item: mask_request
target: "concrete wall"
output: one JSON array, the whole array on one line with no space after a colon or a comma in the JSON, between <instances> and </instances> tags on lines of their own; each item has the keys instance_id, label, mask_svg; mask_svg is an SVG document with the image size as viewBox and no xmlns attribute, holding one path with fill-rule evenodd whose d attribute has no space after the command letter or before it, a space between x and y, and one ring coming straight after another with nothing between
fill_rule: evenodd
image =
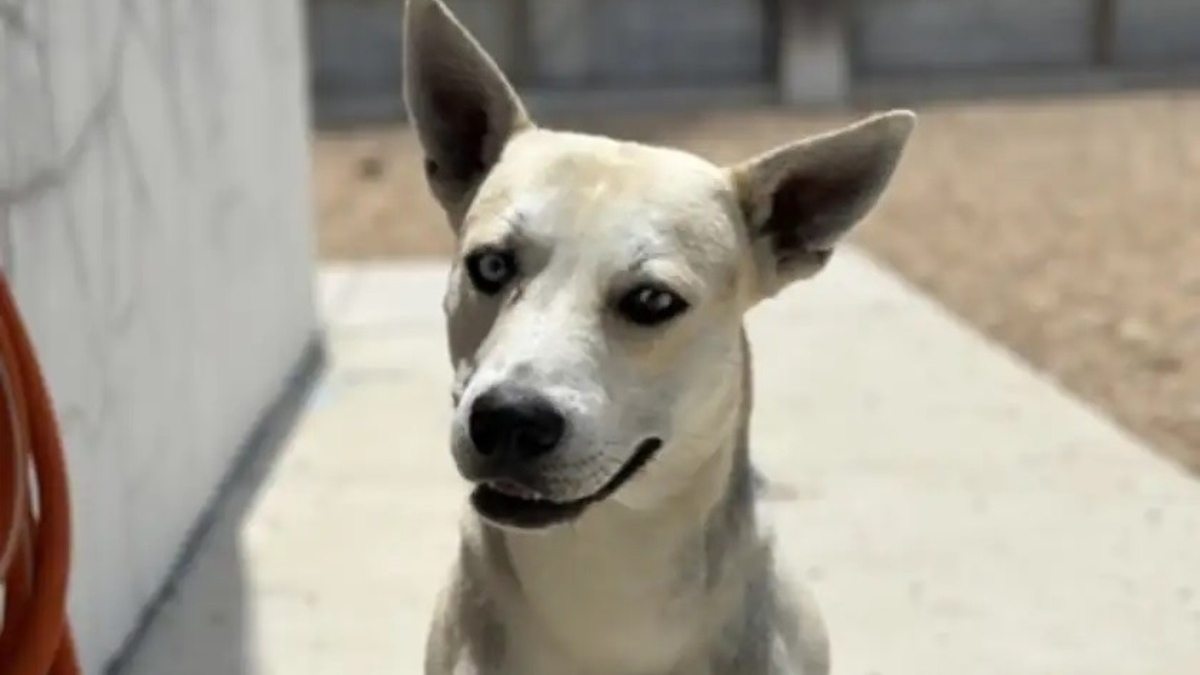
<instances>
[{"instance_id":1,"label":"concrete wall","mask_svg":"<svg viewBox=\"0 0 1200 675\"><path fill-rule=\"evenodd\" d=\"M861 71L874 74L1052 66L1082 66L1090 57L1089 42L1090 0L857 0L854 11L855 61Z\"/></svg>"},{"instance_id":2,"label":"concrete wall","mask_svg":"<svg viewBox=\"0 0 1200 675\"><path fill-rule=\"evenodd\" d=\"M1115 44L1115 58L1119 63L1141 66L1155 66L1181 63L1200 64L1200 3L1195 0L1126 0L1118 5L1118 26Z\"/></svg>"},{"instance_id":3,"label":"concrete wall","mask_svg":"<svg viewBox=\"0 0 1200 675\"><path fill-rule=\"evenodd\" d=\"M720 88L775 85L784 101L815 103L844 102L856 80L902 75L930 76L987 73L1081 72L1094 66L1094 0L447 0L520 85L574 93L586 89ZM314 9L312 31L318 105L332 98L391 99L380 111L399 114L402 0L309 0ZM1195 0L1117 0L1113 44L1114 65L1171 69L1200 65L1200 3Z\"/></svg>"},{"instance_id":4,"label":"concrete wall","mask_svg":"<svg viewBox=\"0 0 1200 675\"><path fill-rule=\"evenodd\" d=\"M403 20L403 0L303 0L309 7L309 29L313 85L318 95L334 97L376 96L399 92L402 82ZM513 59L511 0L449 0L449 4L503 68L511 69Z\"/></svg>"},{"instance_id":5,"label":"concrete wall","mask_svg":"<svg viewBox=\"0 0 1200 675\"><path fill-rule=\"evenodd\" d=\"M562 24L557 35L540 34L535 50L539 70L553 67L562 58L552 45L586 45L585 61L577 79L565 83L569 85L597 84L620 87L697 85L706 84L740 84L762 80L767 73L764 45L767 32L760 0L585 0L566 4L575 8L573 20Z\"/></svg>"},{"instance_id":6,"label":"concrete wall","mask_svg":"<svg viewBox=\"0 0 1200 675\"><path fill-rule=\"evenodd\" d=\"M861 72L875 74L1004 69L1027 69L1087 66L1092 58L1091 31L1093 0L856 0L853 18L855 62ZM1118 0L1115 5L1115 25L1112 39L1114 63L1119 66L1152 67L1194 66L1200 63L1200 3L1195 0Z\"/></svg>"},{"instance_id":7,"label":"concrete wall","mask_svg":"<svg viewBox=\"0 0 1200 675\"><path fill-rule=\"evenodd\" d=\"M595 85L619 87L717 85L757 83L766 79L774 55L768 55L770 27L763 11L764 0L446 0L516 83L542 88L575 88ZM311 51L314 67L313 82L319 105L334 101L396 98L400 95L402 64L402 0L307 0L311 8Z\"/></svg>"},{"instance_id":8,"label":"concrete wall","mask_svg":"<svg viewBox=\"0 0 1200 675\"><path fill-rule=\"evenodd\" d=\"M301 6L289 0L0 0L0 256L29 324L50 384L66 440L75 514L75 567L69 603L86 672L95 674L128 636L147 600L155 594L235 454L315 333L310 283L312 248L308 194L309 165Z\"/></svg>"}]
</instances>

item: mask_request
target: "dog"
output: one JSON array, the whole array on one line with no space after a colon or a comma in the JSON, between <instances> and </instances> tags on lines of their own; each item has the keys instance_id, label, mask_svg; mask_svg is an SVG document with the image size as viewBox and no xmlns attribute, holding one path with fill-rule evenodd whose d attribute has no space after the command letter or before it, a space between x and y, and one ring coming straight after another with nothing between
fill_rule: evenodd
<instances>
[{"instance_id":1,"label":"dog","mask_svg":"<svg viewBox=\"0 0 1200 675\"><path fill-rule=\"evenodd\" d=\"M811 593L788 582L774 562L771 536L758 507L760 482L750 460L751 362L743 318L750 308L826 267L837 242L873 208L891 178L916 121L910 111L895 110L722 167L680 150L539 127L494 61L440 0L406 0L404 86L408 115L421 144L429 190L443 209L457 245L444 300L449 353L454 370L450 443L454 464L471 491L451 580L440 594L426 643L426 675L827 675L831 664L827 632Z\"/></svg>"}]
</instances>

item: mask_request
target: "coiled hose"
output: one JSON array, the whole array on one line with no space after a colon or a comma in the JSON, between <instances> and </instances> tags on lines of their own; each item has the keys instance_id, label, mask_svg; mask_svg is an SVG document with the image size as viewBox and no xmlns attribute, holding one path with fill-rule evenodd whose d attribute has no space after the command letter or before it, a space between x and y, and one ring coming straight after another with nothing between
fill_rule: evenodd
<instances>
[{"instance_id":1,"label":"coiled hose","mask_svg":"<svg viewBox=\"0 0 1200 675\"><path fill-rule=\"evenodd\" d=\"M66 597L70 560L70 507L63 448L50 398L28 335L6 278L0 273L0 589L3 599L3 617L0 623L0 675L80 675L80 671L66 615Z\"/></svg>"}]
</instances>

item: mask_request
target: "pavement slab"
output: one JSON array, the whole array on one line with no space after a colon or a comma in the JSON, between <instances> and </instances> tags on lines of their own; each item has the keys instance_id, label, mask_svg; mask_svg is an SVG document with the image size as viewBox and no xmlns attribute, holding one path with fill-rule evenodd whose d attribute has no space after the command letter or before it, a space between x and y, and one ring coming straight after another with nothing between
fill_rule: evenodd
<instances>
[{"instance_id":1,"label":"pavement slab","mask_svg":"<svg viewBox=\"0 0 1200 675\"><path fill-rule=\"evenodd\" d=\"M846 250L823 275L755 309L748 321L757 364L754 456L771 479L769 494L783 565L812 586L828 617L838 675L1195 675L1200 672L1200 485L1098 413L975 332L856 250ZM419 673L431 605L453 555L465 488L456 477L447 448L450 371L443 341L441 307L445 262L328 266L321 270L318 288L332 362L282 446L263 452L217 508L215 524L130 655L116 670L122 675L302 675Z\"/></svg>"}]
</instances>

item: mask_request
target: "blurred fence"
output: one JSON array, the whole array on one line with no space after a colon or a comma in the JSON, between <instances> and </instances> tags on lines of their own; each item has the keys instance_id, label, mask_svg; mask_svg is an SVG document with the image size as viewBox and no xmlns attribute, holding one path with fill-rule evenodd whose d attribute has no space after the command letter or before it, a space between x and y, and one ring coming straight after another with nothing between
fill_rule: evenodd
<instances>
[{"instance_id":1,"label":"blurred fence","mask_svg":"<svg viewBox=\"0 0 1200 675\"><path fill-rule=\"evenodd\" d=\"M858 75L899 73L932 74L944 72L1112 67L1172 67L1200 65L1200 3L1196 0L857 0L847 23L851 34L850 49Z\"/></svg>"},{"instance_id":2,"label":"blurred fence","mask_svg":"<svg viewBox=\"0 0 1200 675\"><path fill-rule=\"evenodd\" d=\"M803 70L802 81L815 78L812 63L829 70L843 98L860 82L900 75L925 77L1132 68L1161 70L1200 66L1200 0L447 0L516 82L528 89L567 91L758 87L770 92L788 91L789 68ZM398 106L401 63L401 0L308 0L316 103L336 99L389 99Z\"/></svg>"}]
</instances>

